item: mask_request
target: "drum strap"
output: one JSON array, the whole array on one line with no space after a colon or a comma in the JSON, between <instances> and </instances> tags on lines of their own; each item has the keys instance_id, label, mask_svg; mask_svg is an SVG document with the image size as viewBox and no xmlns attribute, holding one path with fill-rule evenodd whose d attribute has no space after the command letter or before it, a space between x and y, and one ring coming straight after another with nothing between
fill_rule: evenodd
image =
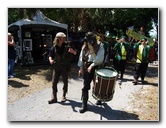
<instances>
[{"instance_id":1,"label":"drum strap","mask_svg":"<svg viewBox=\"0 0 166 128\"><path fill-rule=\"evenodd\" d=\"M90 46L88 42L88 47L93 58L94 60L96 57L96 53L95 55L94 49L91 44Z\"/></svg>"},{"instance_id":2,"label":"drum strap","mask_svg":"<svg viewBox=\"0 0 166 128\"><path fill-rule=\"evenodd\" d=\"M86 66L91 66L89 65L93 63L94 62L89 62L88 57L90 54L94 60L95 59L98 52L101 44L98 44L95 48L90 45L86 45L83 49L83 58L82 56L83 65L84 69L88 67Z\"/></svg>"}]
</instances>

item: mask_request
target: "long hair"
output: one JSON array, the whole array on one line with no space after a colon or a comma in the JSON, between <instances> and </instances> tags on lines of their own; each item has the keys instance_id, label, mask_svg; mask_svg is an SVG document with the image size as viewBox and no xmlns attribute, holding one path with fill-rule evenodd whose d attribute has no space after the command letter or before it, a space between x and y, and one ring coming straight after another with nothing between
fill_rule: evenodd
<instances>
[{"instance_id":1,"label":"long hair","mask_svg":"<svg viewBox=\"0 0 166 128\"><path fill-rule=\"evenodd\" d=\"M94 47L96 47L97 43L97 35L92 32L87 32L84 39L85 42L89 43Z\"/></svg>"},{"instance_id":2,"label":"long hair","mask_svg":"<svg viewBox=\"0 0 166 128\"><path fill-rule=\"evenodd\" d=\"M53 41L53 45L56 46L58 43L59 45L59 38L57 37L55 37Z\"/></svg>"}]
</instances>

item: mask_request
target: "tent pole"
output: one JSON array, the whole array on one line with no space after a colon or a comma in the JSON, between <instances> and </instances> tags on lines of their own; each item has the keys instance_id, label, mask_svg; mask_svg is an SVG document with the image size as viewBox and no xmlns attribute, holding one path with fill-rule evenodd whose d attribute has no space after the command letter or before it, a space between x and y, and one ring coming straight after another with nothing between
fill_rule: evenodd
<instances>
[{"instance_id":1,"label":"tent pole","mask_svg":"<svg viewBox=\"0 0 166 128\"><path fill-rule=\"evenodd\" d=\"M23 45L21 44L23 44L22 39L22 30L20 25L19 28L20 33L19 31L20 37L20 58L24 57L23 56L23 52L22 54L23 49Z\"/></svg>"},{"instance_id":2,"label":"tent pole","mask_svg":"<svg viewBox=\"0 0 166 128\"><path fill-rule=\"evenodd\" d=\"M67 42L68 40L68 27L67 29Z\"/></svg>"}]
</instances>

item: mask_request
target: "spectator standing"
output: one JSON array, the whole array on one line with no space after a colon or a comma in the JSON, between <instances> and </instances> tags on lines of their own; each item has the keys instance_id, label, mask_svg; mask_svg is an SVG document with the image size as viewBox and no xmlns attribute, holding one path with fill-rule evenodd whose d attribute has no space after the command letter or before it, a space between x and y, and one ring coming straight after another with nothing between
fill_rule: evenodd
<instances>
[{"instance_id":1,"label":"spectator standing","mask_svg":"<svg viewBox=\"0 0 166 128\"><path fill-rule=\"evenodd\" d=\"M130 45L128 55L128 60L131 61L133 57L133 47L135 42L134 38L130 43Z\"/></svg>"},{"instance_id":2,"label":"spectator standing","mask_svg":"<svg viewBox=\"0 0 166 128\"><path fill-rule=\"evenodd\" d=\"M13 72L14 66L16 55L15 44L16 46L14 39L14 38L11 33L8 33L8 78L13 78L15 74Z\"/></svg>"},{"instance_id":3,"label":"spectator standing","mask_svg":"<svg viewBox=\"0 0 166 128\"><path fill-rule=\"evenodd\" d=\"M109 61L109 49L110 45L106 40L105 36L103 34L99 34L100 38L100 42L103 43L105 53L104 51L104 59L102 65L103 67L107 65L108 65Z\"/></svg>"},{"instance_id":4,"label":"spectator standing","mask_svg":"<svg viewBox=\"0 0 166 128\"><path fill-rule=\"evenodd\" d=\"M138 33L144 36L145 36L144 27L142 25L140 28L140 32L139 30Z\"/></svg>"}]
</instances>

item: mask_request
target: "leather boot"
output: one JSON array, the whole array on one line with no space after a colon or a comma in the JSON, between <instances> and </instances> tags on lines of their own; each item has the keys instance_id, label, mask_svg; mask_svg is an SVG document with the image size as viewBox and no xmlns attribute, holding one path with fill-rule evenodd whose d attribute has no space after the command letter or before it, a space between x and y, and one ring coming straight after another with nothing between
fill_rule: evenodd
<instances>
[{"instance_id":1,"label":"leather boot","mask_svg":"<svg viewBox=\"0 0 166 128\"><path fill-rule=\"evenodd\" d=\"M138 80L136 79L133 80L135 81L131 82L135 85L137 85Z\"/></svg>"},{"instance_id":2,"label":"leather boot","mask_svg":"<svg viewBox=\"0 0 166 128\"><path fill-rule=\"evenodd\" d=\"M61 102L66 102L67 98L66 100L66 92L64 90L63 93L62 97Z\"/></svg>"},{"instance_id":3,"label":"leather boot","mask_svg":"<svg viewBox=\"0 0 166 128\"><path fill-rule=\"evenodd\" d=\"M95 104L98 105L102 105L102 104L101 100L97 100Z\"/></svg>"},{"instance_id":4,"label":"leather boot","mask_svg":"<svg viewBox=\"0 0 166 128\"><path fill-rule=\"evenodd\" d=\"M57 92L53 92L53 98L47 102L49 103L47 104L52 104L57 102Z\"/></svg>"},{"instance_id":5,"label":"leather boot","mask_svg":"<svg viewBox=\"0 0 166 128\"><path fill-rule=\"evenodd\" d=\"M81 113L83 113L87 111L87 102L83 101L82 106L81 110L80 108L79 111Z\"/></svg>"},{"instance_id":6,"label":"leather boot","mask_svg":"<svg viewBox=\"0 0 166 128\"><path fill-rule=\"evenodd\" d=\"M80 109L79 110L80 113L83 113L87 111L87 107L88 95L88 91L83 91L82 94L82 108Z\"/></svg>"},{"instance_id":7,"label":"leather boot","mask_svg":"<svg viewBox=\"0 0 166 128\"><path fill-rule=\"evenodd\" d=\"M121 73L120 79L123 79L123 73Z\"/></svg>"}]
</instances>

